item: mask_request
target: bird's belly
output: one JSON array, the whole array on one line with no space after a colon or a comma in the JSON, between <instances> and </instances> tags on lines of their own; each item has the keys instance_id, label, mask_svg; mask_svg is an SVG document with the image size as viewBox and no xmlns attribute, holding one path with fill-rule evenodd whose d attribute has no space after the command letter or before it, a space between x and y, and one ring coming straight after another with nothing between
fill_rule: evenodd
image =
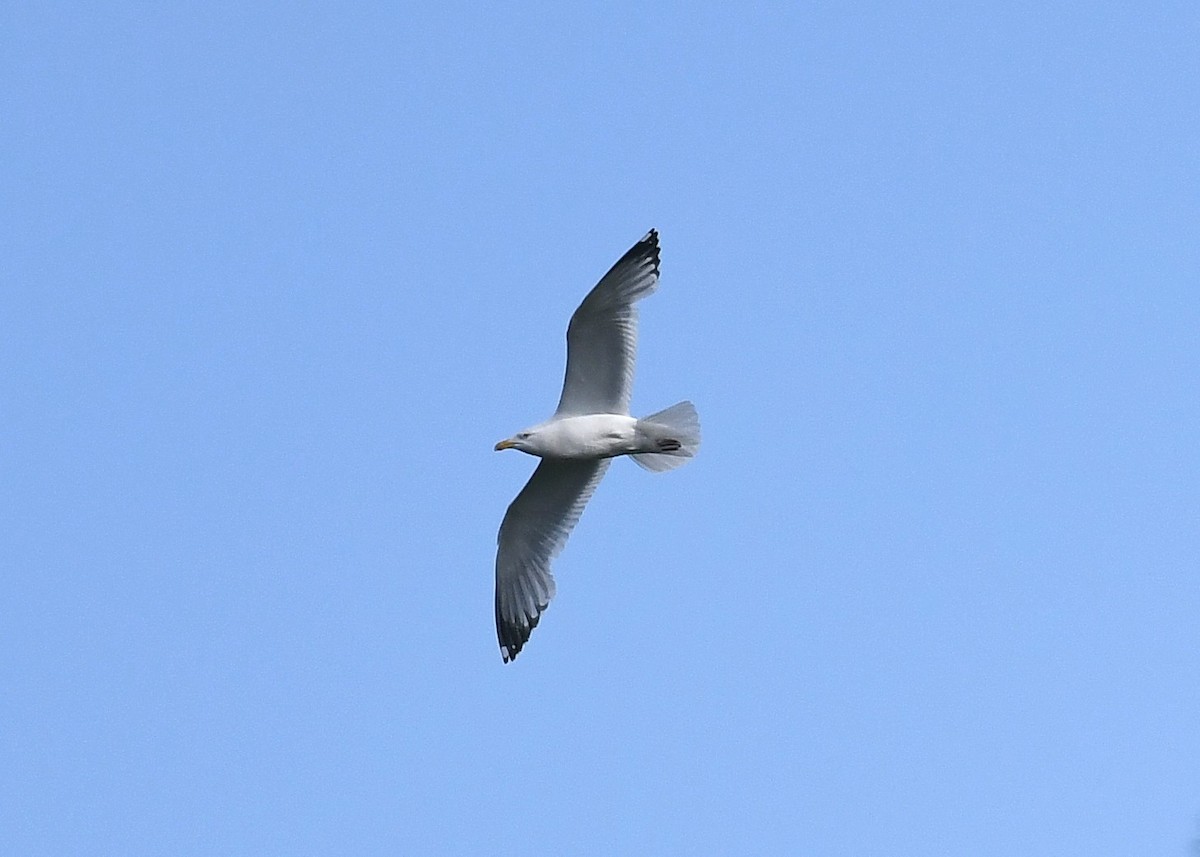
<instances>
[{"instance_id":1,"label":"bird's belly","mask_svg":"<svg viewBox=\"0 0 1200 857\"><path fill-rule=\"evenodd\" d=\"M555 422L546 452L549 457L580 459L594 459L607 458L636 451L635 446L635 419L626 415L597 414L565 418Z\"/></svg>"}]
</instances>

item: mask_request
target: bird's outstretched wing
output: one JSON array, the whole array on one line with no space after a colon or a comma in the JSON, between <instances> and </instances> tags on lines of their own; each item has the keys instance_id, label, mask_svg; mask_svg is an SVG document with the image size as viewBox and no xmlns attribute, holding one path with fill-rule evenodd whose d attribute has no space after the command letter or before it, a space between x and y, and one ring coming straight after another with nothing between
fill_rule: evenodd
<instances>
[{"instance_id":1,"label":"bird's outstretched wing","mask_svg":"<svg viewBox=\"0 0 1200 857\"><path fill-rule=\"evenodd\" d=\"M659 248L657 231L652 229L619 260L588 294L572 316L567 333L568 357L563 390L556 412L560 416L601 413L628 414L637 347L637 312L634 302L654 292L659 276Z\"/></svg>"},{"instance_id":2,"label":"bird's outstretched wing","mask_svg":"<svg viewBox=\"0 0 1200 857\"><path fill-rule=\"evenodd\" d=\"M519 653L555 592L555 585L550 566L552 559L561 551L587 503L607 469L610 460L543 459L526 485L510 505L499 530L496 569L495 611L498 640L506 663Z\"/></svg>"}]
</instances>

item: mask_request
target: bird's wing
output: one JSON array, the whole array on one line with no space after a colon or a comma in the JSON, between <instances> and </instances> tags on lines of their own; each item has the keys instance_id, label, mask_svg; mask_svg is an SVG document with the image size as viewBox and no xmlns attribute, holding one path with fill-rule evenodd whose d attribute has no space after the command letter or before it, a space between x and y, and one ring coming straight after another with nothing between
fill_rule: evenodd
<instances>
[{"instance_id":1,"label":"bird's wing","mask_svg":"<svg viewBox=\"0 0 1200 857\"><path fill-rule=\"evenodd\" d=\"M505 663L515 658L530 635L556 590L550 566L552 559L559 553L608 467L609 459L589 460L543 459L526 485L510 505L499 530L496 564L495 612L498 639Z\"/></svg>"},{"instance_id":2,"label":"bird's wing","mask_svg":"<svg viewBox=\"0 0 1200 857\"><path fill-rule=\"evenodd\" d=\"M588 294L572 316L567 333L568 356L563 391L555 414L561 416L600 413L628 414L636 354L637 336L637 314L635 302L656 290L659 274L659 248L657 231L652 229L619 260Z\"/></svg>"}]
</instances>

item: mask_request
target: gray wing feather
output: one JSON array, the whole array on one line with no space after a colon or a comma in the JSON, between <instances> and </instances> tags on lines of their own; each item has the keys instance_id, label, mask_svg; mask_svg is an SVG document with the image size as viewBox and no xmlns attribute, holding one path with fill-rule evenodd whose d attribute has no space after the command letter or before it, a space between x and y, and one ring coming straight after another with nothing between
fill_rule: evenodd
<instances>
[{"instance_id":1,"label":"gray wing feather","mask_svg":"<svg viewBox=\"0 0 1200 857\"><path fill-rule=\"evenodd\" d=\"M552 559L561 551L608 466L610 459L592 460L543 459L526 485L510 505L499 530L496 569L495 611L498 640L506 663L519 653L555 592L555 585L550 566Z\"/></svg>"},{"instance_id":2,"label":"gray wing feather","mask_svg":"<svg viewBox=\"0 0 1200 857\"><path fill-rule=\"evenodd\" d=\"M568 358L563 390L556 412L560 416L600 413L628 414L636 356L637 336L637 314L635 302L656 290L659 274L659 248L657 231L652 229L619 260L588 294L572 316L567 332Z\"/></svg>"}]
</instances>

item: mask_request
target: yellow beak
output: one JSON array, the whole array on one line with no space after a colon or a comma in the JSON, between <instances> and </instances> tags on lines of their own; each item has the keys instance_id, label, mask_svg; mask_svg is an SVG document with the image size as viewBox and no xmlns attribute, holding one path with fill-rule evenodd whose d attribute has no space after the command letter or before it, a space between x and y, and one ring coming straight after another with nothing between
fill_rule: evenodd
<instances>
[{"instance_id":1,"label":"yellow beak","mask_svg":"<svg viewBox=\"0 0 1200 857\"><path fill-rule=\"evenodd\" d=\"M498 443L494 446L495 451L500 451L506 449L513 448L517 445L510 440L503 440Z\"/></svg>"}]
</instances>

